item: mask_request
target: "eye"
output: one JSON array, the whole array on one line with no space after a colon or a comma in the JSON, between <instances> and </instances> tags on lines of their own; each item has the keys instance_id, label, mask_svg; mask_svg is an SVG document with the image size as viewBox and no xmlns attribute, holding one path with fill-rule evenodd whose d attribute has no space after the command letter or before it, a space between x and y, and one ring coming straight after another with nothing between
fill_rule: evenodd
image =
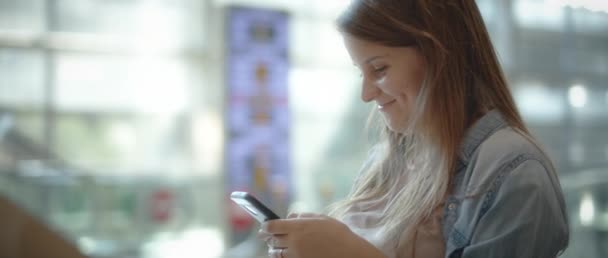
<instances>
[{"instance_id":1,"label":"eye","mask_svg":"<svg viewBox=\"0 0 608 258\"><path fill-rule=\"evenodd\" d=\"M376 68L375 67L374 72L379 75L383 75L386 71L388 68L388 66L382 66L384 67Z\"/></svg>"}]
</instances>

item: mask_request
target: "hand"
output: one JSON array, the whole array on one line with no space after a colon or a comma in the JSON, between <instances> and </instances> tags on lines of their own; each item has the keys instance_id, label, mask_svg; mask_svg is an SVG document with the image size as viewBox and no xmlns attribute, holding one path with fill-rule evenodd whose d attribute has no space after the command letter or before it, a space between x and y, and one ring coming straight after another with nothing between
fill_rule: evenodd
<instances>
[{"instance_id":1,"label":"hand","mask_svg":"<svg viewBox=\"0 0 608 258\"><path fill-rule=\"evenodd\" d=\"M257 236L268 243L269 249L269 256L279 258L337 258L346 257L350 258L363 257L385 257L382 253L372 245L352 232L346 225L337 220L327 216L308 213L301 214L290 214L287 219L269 221L262 224L262 228Z\"/></svg>"}]
</instances>

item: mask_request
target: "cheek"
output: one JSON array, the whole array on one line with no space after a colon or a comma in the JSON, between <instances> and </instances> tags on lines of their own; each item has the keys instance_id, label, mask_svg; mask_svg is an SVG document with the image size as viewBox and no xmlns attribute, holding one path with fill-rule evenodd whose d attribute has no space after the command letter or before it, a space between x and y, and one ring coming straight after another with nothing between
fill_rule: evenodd
<instances>
[{"instance_id":1,"label":"cheek","mask_svg":"<svg viewBox=\"0 0 608 258\"><path fill-rule=\"evenodd\" d=\"M408 71L407 76L404 76L403 80L404 84L404 88L401 92L407 96L408 101L413 102L418 95L424 81L424 69L417 67Z\"/></svg>"},{"instance_id":2,"label":"cheek","mask_svg":"<svg viewBox=\"0 0 608 258\"><path fill-rule=\"evenodd\" d=\"M387 79L384 84L384 91L389 94L396 98L397 98L401 101L408 103L414 101L418 93L420 87L417 82L411 79L411 77L405 76L398 76L398 77Z\"/></svg>"},{"instance_id":3,"label":"cheek","mask_svg":"<svg viewBox=\"0 0 608 258\"><path fill-rule=\"evenodd\" d=\"M411 85L408 85L410 86L406 89L405 93L409 102L415 102L419 92L420 86L419 84L415 84Z\"/></svg>"}]
</instances>

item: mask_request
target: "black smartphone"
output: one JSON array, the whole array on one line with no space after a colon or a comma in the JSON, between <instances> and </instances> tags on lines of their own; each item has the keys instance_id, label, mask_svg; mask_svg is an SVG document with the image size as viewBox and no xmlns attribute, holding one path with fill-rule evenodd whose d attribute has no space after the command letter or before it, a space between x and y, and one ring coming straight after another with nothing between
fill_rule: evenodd
<instances>
[{"instance_id":1,"label":"black smartphone","mask_svg":"<svg viewBox=\"0 0 608 258\"><path fill-rule=\"evenodd\" d=\"M231 199L250 214L252 216L261 223L270 220L279 219L281 218L277 215L270 209L260 201L252 195L246 192L240 192L236 191L231 193Z\"/></svg>"}]
</instances>

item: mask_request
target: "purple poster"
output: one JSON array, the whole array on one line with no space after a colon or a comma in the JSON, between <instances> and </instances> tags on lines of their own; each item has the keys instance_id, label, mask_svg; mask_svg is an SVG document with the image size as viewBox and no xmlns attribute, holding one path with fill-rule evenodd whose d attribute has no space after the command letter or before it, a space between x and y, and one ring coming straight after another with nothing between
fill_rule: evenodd
<instances>
[{"instance_id":1,"label":"purple poster","mask_svg":"<svg viewBox=\"0 0 608 258\"><path fill-rule=\"evenodd\" d=\"M289 134L288 75L289 64L287 56L288 40L288 16L283 12L250 8L231 8L228 17L228 35L229 49L227 55L227 107L227 129L229 134L226 147L227 197L231 191L249 191L283 217L287 211L291 193L291 171L289 157ZM228 212L232 231L232 242L239 242L249 234L255 223L250 216L231 202Z\"/></svg>"}]
</instances>

